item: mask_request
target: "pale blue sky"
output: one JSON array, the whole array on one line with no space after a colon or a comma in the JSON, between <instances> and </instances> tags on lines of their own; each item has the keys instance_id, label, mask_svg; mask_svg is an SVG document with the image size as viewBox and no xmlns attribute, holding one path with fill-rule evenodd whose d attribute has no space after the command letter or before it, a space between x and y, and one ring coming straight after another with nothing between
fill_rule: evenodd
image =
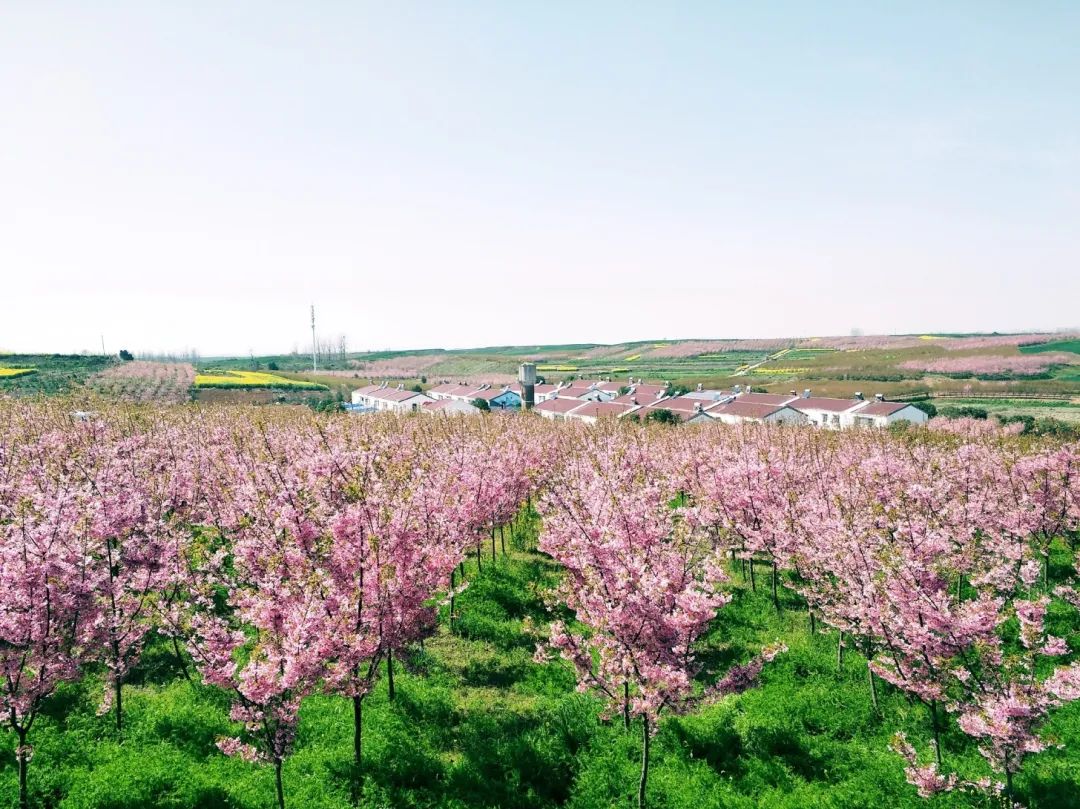
<instances>
[{"instance_id":1,"label":"pale blue sky","mask_svg":"<svg viewBox=\"0 0 1080 809\"><path fill-rule=\"evenodd\" d=\"M304 348L308 303L317 304L322 333L346 333L354 349L697 337L763 336L1074 327L1080 322L1080 2L972 3L229 3L57 3L0 1L0 350L95 350L103 331L108 349L198 349L204 354Z\"/></svg>"}]
</instances>

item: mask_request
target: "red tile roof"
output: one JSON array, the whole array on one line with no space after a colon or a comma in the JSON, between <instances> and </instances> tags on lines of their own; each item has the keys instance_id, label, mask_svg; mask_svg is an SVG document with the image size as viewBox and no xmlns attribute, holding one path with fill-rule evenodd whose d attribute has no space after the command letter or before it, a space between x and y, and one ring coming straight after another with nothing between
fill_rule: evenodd
<instances>
[{"instance_id":1,"label":"red tile roof","mask_svg":"<svg viewBox=\"0 0 1080 809\"><path fill-rule=\"evenodd\" d=\"M699 407L706 410L717 405L717 403L686 396L679 396L652 402L649 407L658 407L675 411L688 411L692 412L697 411Z\"/></svg>"},{"instance_id":2,"label":"red tile roof","mask_svg":"<svg viewBox=\"0 0 1080 809\"><path fill-rule=\"evenodd\" d=\"M898 402L874 401L855 411L855 416L887 416L899 411L909 406L910 403Z\"/></svg>"},{"instance_id":3,"label":"red tile roof","mask_svg":"<svg viewBox=\"0 0 1080 809\"><path fill-rule=\"evenodd\" d=\"M603 391L616 393L623 387L627 386L627 383L619 381L601 381L596 384L596 388Z\"/></svg>"},{"instance_id":4,"label":"red tile roof","mask_svg":"<svg viewBox=\"0 0 1080 809\"><path fill-rule=\"evenodd\" d=\"M478 398L490 401L502 395L507 392L501 387L493 387L489 389L473 391L474 395L470 397L474 399Z\"/></svg>"},{"instance_id":5,"label":"red tile roof","mask_svg":"<svg viewBox=\"0 0 1080 809\"><path fill-rule=\"evenodd\" d=\"M850 409L861 403L858 399L842 399L819 397L810 397L808 398L800 398L790 402L789 406L799 411L814 410L833 412L842 412Z\"/></svg>"},{"instance_id":6,"label":"red tile roof","mask_svg":"<svg viewBox=\"0 0 1080 809\"><path fill-rule=\"evenodd\" d=\"M431 388L428 393L450 394L460 386L458 383L442 383Z\"/></svg>"},{"instance_id":7,"label":"red tile roof","mask_svg":"<svg viewBox=\"0 0 1080 809\"><path fill-rule=\"evenodd\" d=\"M655 398L666 391L666 387L661 385L642 383L633 386L633 393L637 394L639 397L643 395L653 398Z\"/></svg>"},{"instance_id":8,"label":"red tile roof","mask_svg":"<svg viewBox=\"0 0 1080 809\"><path fill-rule=\"evenodd\" d=\"M591 391L591 383L580 381L571 382L571 383L558 390L559 397L570 397L581 396Z\"/></svg>"},{"instance_id":9,"label":"red tile roof","mask_svg":"<svg viewBox=\"0 0 1080 809\"><path fill-rule=\"evenodd\" d=\"M779 405L787 403L796 398L788 394L750 393L744 393L737 396L737 401L751 403Z\"/></svg>"},{"instance_id":10,"label":"red tile roof","mask_svg":"<svg viewBox=\"0 0 1080 809\"><path fill-rule=\"evenodd\" d=\"M401 402L417 396L422 396L423 394L410 390L391 388L380 389L366 395L385 401Z\"/></svg>"},{"instance_id":11,"label":"red tile roof","mask_svg":"<svg viewBox=\"0 0 1080 809\"><path fill-rule=\"evenodd\" d=\"M538 411L564 414L584 404L581 400L570 398L558 398L556 399L550 399L536 405L534 409Z\"/></svg>"},{"instance_id":12,"label":"red tile roof","mask_svg":"<svg viewBox=\"0 0 1080 809\"><path fill-rule=\"evenodd\" d=\"M593 417L597 418L606 417L618 417L632 410L634 406L608 401L610 402L589 402L582 405L573 411L572 415L575 417Z\"/></svg>"},{"instance_id":13,"label":"red tile roof","mask_svg":"<svg viewBox=\"0 0 1080 809\"><path fill-rule=\"evenodd\" d=\"M448 407L455 406L459 404L452 399L440 399L435 401L425 402L421 405L424 410L435 411L446 409Z\"/></svg>"},{"instance_id":14,"label":"red tile roof","mask_svg":"<svg viewBox=\"0 0 1080 809\"><path fill-rule=\"evenodd\" d=\"M755 402L737 401L708 410L710 415L725 414L743 418L758 419L763 419L770 415L784 409L784 406Z\"/></svg>"}]
</instances>

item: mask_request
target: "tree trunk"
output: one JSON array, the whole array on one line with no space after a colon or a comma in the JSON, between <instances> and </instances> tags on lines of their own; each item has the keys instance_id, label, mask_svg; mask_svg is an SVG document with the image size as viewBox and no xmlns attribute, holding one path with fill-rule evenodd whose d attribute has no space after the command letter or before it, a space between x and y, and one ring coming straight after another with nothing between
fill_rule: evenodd
<instances>
[{"instance_id":1,"label":"tree trunk","mask_svg":"<svg viewBox=\"0 0 1080 809\"><path fill-rule=\"evenodd\" d=\"M278 809L285 809L285 803L282 780L282 763L280 759L275 760L275 781Z\"/></svg>"},{"instance_id":2,"label":"tree trunk","mask_svg":"<svg viewBox=\"0 0 1080 809\"><path fill-rule=\"evenodd\" d=\"M778 576L776 563L774 559L771 566L771 590L774 607L779 610L777 577Z\"/></svg>"},{"instance_id":3,"label":"tree trunk","mask_svg":"<svg viewBox=\"0 0 1080 809\"><path fill-rule=\"evenodd\" d=\"M353 707L354 728L353 741L354 764L358 776L361 771L362 761L362 705L363 695L352 697Z\"/></svg>"},{"instance_id":4,"label":"tree trunk","mask_svg":"<svg viewBox=\"0 0 1080 809\"><path fill-rule=\"evenodd\" d=\"M116 720L116 728L118 733L121 733L123 729L122 714L122 680L119 675L114 678L114 697Z\"/></svg>"},{"instance_id":5,"label":"tree trunk","mask_svg":"<svg viewBox=\"0 0 1080 809\"><path fill-rule=\"evenodd\" d=\"M175 636L171 637L172 644L178 667L179 667L184 678L189 684L192 683L191 677L184 660L177 640Z\"/></svg>"},{"instance_id":6,"label":"tree trunk","mask_svg":"<svg viewBox=\"0 0 1080 809\"><path fill-rule=\"evenodd\" d=\"M28 759L28 754L26 742L27 733L25 729L16 728L18 737L18 745L17 758L19 789L19 805L20 809L29 809L29 802L27 781Z\"/></svg>"},{"instance_id":7,"label":"tree trunk","mask_svg":"<svg viewBox=\"0 0 1080 809\"><path fill-rule=\"evenodd\" d=\"M810 634L815 636L816 632L816 617L813 611L812 607L808 607L809 622L810 628Z\"/></svg>"},{"instance_id":8,"label":"tree trunk","mask_svg":"<svg viewBox=\"0 0 1080 809\"><path fill-rule=\"evenodd\" d=\"M388 698L392 701L394 701L396 697L396 693L394 679L394 664L392 648L388 653L387 660L388 688Z\"/></svg>"},{"instance_id":9,"label":"tree trunk","mask_svg":"<svg viewBox=\"0 0 1080 809\"><path fill-rule=\"evenodd\" d=\"M879 713L878 696L877 698L876 684L873 671L870 665L870 661L868 658L867 663L867 673L870 689L873 711L874 709L875 714Z\"/></svg>"},{"instance_id":10,"label":"tree trunk","mask_svg":"<svg viewBox=\"0 0 1080 809\"><path fill-rule=\"evenodd\" d=\"M449 606L449 624L451 631L453 628L454 620L455 598L454 594L456 585L455 582L455 569L452 569L450 575L450 590L451 592Z\"/></svg>"},{"instance_id":11,"label":"tree trunk","mask_svg":"<svg viewBox=\"0 0 1080 809\"><path fill-rule=\"evenodd\" d=\"M749 569L751 586L752 592L756 592L756 583L755 570L754 559L752 556L749 560Z\"/></svg>"},{"instance_id":12,"label":"tree trunk","mask_svg":"<svg viewBox=\"0 0 1080 809\"><path fill-rule=\"evenodd\" d=\"M478 574L482 569L482 543L478 538L476 548L476 557L478 569Z\"/></svg>"},{"instance_id":13,"label":"tree trunk","mask_svg":"<svg viewBox=\"0 0 1080 809\"><path fill-rule=\"evenodd\" d=\"M630 700L629 689L629 683L624 681L624 704L623 708L624 728L627 732L630 728L630 713L629 704Z\"/></svg>"},{"instance_id":14,"label":"tree trunk","mask_svg":"<svg viewBox=\"0 0 1080 809\"><path fill-rule=\"evenodd\" d=\"M935 750L936 762L940 768L942 765L942 756L940 738L940 733L938 717L937 704L936 700L932 700L930 705L931 711L932 726L935 745Z\"/></svg>"},{"instance_id":15,"label":"tree trunk","mask_svg":"<svg viewBox=\"0 0 1080 809\"><path fill-rule=\"evenodd\" d=\"M641 772L638 791L638 809L645 809L646 805L646 790L648 774L650 742L649 723L648 716L643 716L643 740Z\"/></svg>"},{"instance_id":16,"label":"tree trunk","mask_svg":"<svg viewBox=\"0 0 1080 809\"><path fill-rule=\"evenodd\" d=\"M499 525L499 532L501 551L504 556L506 555L505 530L503 525Z\"/></svg>"},{"instance_id":17,"label":"tree trunk","mask_svg":"<svg viewBox=\"0 0 1080 809\"><path fill-rule=\"evenodd\" d=\"M844 633L841 629L838 636L837 655L837 670L841 671L843 667L844 651Z\"/></svg>"}]
</instances>

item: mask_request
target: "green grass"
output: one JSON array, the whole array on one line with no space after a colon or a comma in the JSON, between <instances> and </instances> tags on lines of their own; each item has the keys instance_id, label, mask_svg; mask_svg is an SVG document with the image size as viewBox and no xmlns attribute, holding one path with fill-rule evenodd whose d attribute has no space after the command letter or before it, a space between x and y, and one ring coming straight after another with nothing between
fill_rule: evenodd
<instances>
[{"instance_id":1,"label":"green grass","mask_svg":"<svg viewBox=\"0 0 1080 809\"><path fill-rule=\"evenodd\" d=\"M1080 339L1073 339L1032 345L1028 345L1019 347L1020 353L1034 353L1055 352L1060 351L1080 354Z\"/></svg>"},{"instance_id":2,"label":"green grass","mask_svg":"<svg viewBox=\"0 0 1080 809\"><path fill-rule=\"evenodd\" d=\"M559 571L550 561L519 546L492 564L489 543L479 573L474 559L468 563L469 588L457 599L454 631L449 630L445 607L438 633L399 665L396 701L389 701L384 677L364 702L364 778L360 806L368 808L459 809L474 807L602 809L631 806L638 775L641 729L599 719L599 703L575 691L573 673L561 662L538 664L532 661L534 638L525 634L526 619L541 625L550 619L542 594L558 580ZM711 678L779 637L791 648L765 669L761 687L683 716L665 718L654 741L648 800L653 809L951 808L984 806L973 797L955 794L924 801L905 783L900 759L888 750L889 737L900 728L924 751L931 732L926 709L879 682L880 716L871 705L863 657L851 651L837 671L835 632L810 635L802 605L786 591L778 612L760 586L755 594L738 578L733 603L722 611L702 644L703 678ZM127 728L120 740L109 716L96 716L101 683L96 675L60 690L32 732L34 752L30 780L34 806L61 809L211 809L271 809L275 802L271 768L224 757L214 740L233 731L222 692L185 682L164 642L151 643L125 695ZM304 701L296 749L283 770L288 806L309 809L347 809L353 789L351 704L341 697L315 696ZM1017 781L1021 799L1033 809L1080 808L1080 703L1054 714L1049 730L1065 744L1030 758ZM974 746L951 722L944 735L945 763L970 777L986 772ZM14 737L0 734L0 807L15 807ZM1056 606L1049 615L1052 630L1080 647L1077 612ZM1051 573L1066 574L1064 550L1056 549Z\"/></svg>"},{"instance_id":3,"label":"green grass","mask_svg":"<svg viewBox=\"0 0 1080 809\"><path fill-rule=\"evenodd\" d=\"M991 416L1007 416L1028 415L1038 418L1051 418L1069 422L1080 423L1080 404L1062 400L1011 399L983 398L950 398L933 399L933 403L940 408L951 407L975 407L984 409Z\"/></svg>"},{"instance_id":4,"label":"green grass","mask_svg":"<svg viewBox=\"0 0 1080 809\"><path fill-rule=\"evenodd\" d=\"M68 355L9 354L0 356L0 364L6 367L35 368L35 373L16 376L0 376L0 395L5 393L19 396L48 395L64 394L83 389L90 376L120 362L116 357L97 355Z\"/></svg>"}]
</instances>

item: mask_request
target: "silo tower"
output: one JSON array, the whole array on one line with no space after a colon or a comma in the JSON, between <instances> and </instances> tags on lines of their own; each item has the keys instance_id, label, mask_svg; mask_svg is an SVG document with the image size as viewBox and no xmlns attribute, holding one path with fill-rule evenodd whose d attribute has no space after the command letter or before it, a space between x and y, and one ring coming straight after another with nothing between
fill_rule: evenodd
<instances>
[{"instance_id":1,"label":"silo tower","mask_svg":"<svg viewBox=\"0 0 1080 809\"><path fill-rule=\"evenodd\" d=\"M519 367L518 379L522 389L522 394L523 409L532 409L535 403L536 365L531 362L524 362Z\"/></svg>"}]
</instances>

